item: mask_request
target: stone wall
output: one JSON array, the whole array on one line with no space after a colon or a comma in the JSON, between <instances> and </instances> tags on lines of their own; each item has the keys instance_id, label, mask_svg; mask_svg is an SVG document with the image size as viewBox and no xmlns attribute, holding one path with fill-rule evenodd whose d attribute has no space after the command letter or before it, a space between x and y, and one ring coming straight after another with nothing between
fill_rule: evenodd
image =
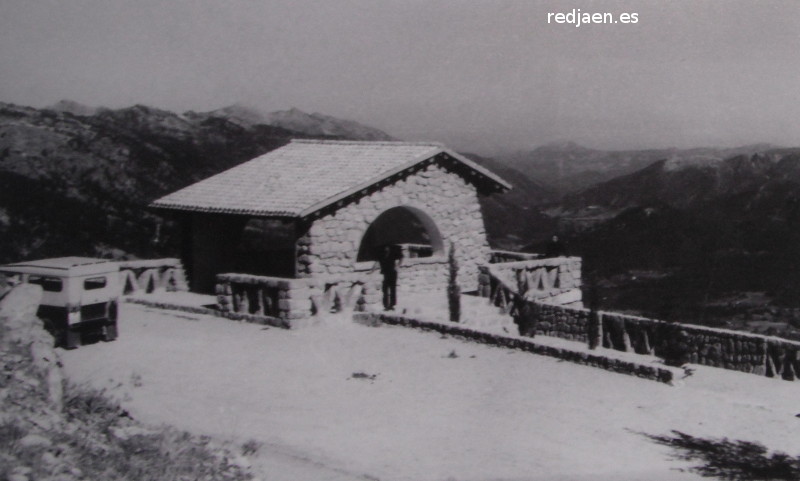
<instances>
[{"instance_id":1,"label":"stone wall","mask_svg":"<svg viewBox=\"0 0 800 481\"><path fill-rule=\"evenodd\" d=\"M489 296L496 292L498 282L502 283L506 289L526 300L531 300L558 305L568 305L581 306L582 294L580 289L581 285L581 272L582 262L580 257L557 257L553 258L496 263L480 267L479 291L484 297Z\"/></svg>"},{"instance_id":2,"label":"stone wall","mask_svg":"<svg viewBox=\"0 0 800 481\"><path fill-rule=\"evenodd\" d=\"M539 319L536 325L535 333L538 335L543 335L588 343L589 323L590 310L581 308L563 309L559 306L539 303L534 303L534 313Z\"/></svg>"},{"instance_id":3,"label":"stone wall","mask_svg":"<svg viewBox=\"0 0 800 481\"><path fill-rule=\"evenodd\" d=\"M603 312L601 316L604 335L602 344L606 347L640 353L653 353L662 358L675 358L675 362L686 362L717 367L762 375L766 374L766 353L767 345L776 339L734 331L660 321L639 317Z\"/></svg>"},{"instance_id":4,"label":"stone wall","mask_svg":"<svg viewBox=\"0 0 800 481\"><path fill-rule=\"evenodd\" d=\"M522 261L539 259L539 254L502 250L492 249L491 254L490 263L498 263Z\"/></svg>"},{"instance_id":5,"label":"stone wall","mask_svg":"<svg viewBox=\"0 0 800 481\"><path fill-rule=\"evenodd\" d=\"M185 270L180 260L175 258L159 259L135 260L118 262L120 269L120 284L124 294L133 294L141 292L150 293L156 291L189 291Z\"/></svg>"},{"instance_id":6,"label":"stone wall","mask_svg":"<svg viewBox=\"0 0 800 481\"><path fill-rule=\"evenodd\" d=\"M321 217L312 220L306 231L299 236L297 257L298 261L297 271L299 277L340 274L354 271L360 243L368 227L381 213L398 206L405 207L417 215L421 214L434 224L439 233L431 233L433 237L439 237L438 252L434 252L434 256L446 259L450 241L455 245L460 271L460 282L464 291L477 289L477 266L489 261L490 252L475 185L465 180L461 175L444 166L444 161L436 159L419 164L413 169L399 174L371 187L352 199L342 202L329 212L320 212ZM411 276L407 280L414 280L417 276ZM436 249L436 239L431 239Z\"/></svg>"},{"instance_id":7,"label":"stone wall","mask_svg":"<svg viewBox=\"0 0 800 481\"><path fill-rule=\"evenodd\" d=\"M483 331L458 324L423 320L397 315L374 313L358 313L353 316L355 321L364 324L375 326L382 324L397 325L401 326L435 331L444 334L456 336L469 340L507 348L520 350L556 358L571 362L667 383L671 383L674 377L673 371L665 367L649 365L645 362L638 362L605 353L543 344L533 339L504 335Z\"/></svg>"},{"instance_id":8,"label":"stone wall","mask_svg":"<svg viewBox=\"0 0 800 481\"><path fill-rule=\"evenodd\" d=\"M217 276L216 290L218 307L221 311L256 316L269 317L289 321L289 324L301 324L295 321L303 319L307 320L320 313L363 311L371 311L379 309L382 299L380 274L373 272L364 272L296 279L240 274L221 274Z\"/></svg>"},{"instance_id":9,"label":"stone wall","mask_svg":"<svg viewBox=\"0 0 800 481\"><path fill-rule=\"evenodd\" d=\"M609 312L599 311L597 315L599 320L599 334L603 347L622 351L656 355L673 364L691 363L792 380L800 373L800 343L773 337L694 325L675 323ZM537 316L536 333L588 342L589 310L571 307L534 303Z\"/></svg>"},{"instance_id":10,"label":"stone wall","mask_svg":"<svg viewBox=\"0 0 800 481\"><path fill-rule=\"evenodd\" d=\"M398 273L398 293L421 293L441 291L445 290L447 282L448 267L447 258L438 257L416 258L407 258L403 260Z\"/></svg>"}]
</instances>

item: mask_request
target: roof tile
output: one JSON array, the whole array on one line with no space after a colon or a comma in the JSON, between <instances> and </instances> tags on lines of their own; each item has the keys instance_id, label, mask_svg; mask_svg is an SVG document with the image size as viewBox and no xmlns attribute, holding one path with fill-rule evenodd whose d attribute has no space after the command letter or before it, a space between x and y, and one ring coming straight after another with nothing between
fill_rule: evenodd
<instances>
[{"instance_id":1,"label":"roof tile","mask_svg":"<svg viewBox=\"0 0 800 481\"><path fill-rule=\"evenodd\" d=\"M300 140L294 140L287 145L161 198L150 205L159 208L207 212L296 217L307 214L308 209L323 206L340 198L343 193L362 188L398 171L412 166L444 151L506 188L507 184L497 177L458 155L445 150L441 144L429 143Z\"/></svg>"}]
</instances>

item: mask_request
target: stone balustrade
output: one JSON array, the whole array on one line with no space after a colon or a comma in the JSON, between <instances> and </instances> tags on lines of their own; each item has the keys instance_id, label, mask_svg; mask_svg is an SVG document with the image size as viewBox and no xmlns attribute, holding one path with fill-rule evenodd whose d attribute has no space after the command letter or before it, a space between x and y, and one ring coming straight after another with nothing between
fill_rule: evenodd
<instances>
[{"instance_id":1,"label":"stone balustrade","mask_svg":"<svg viewBox=\"0 0 800 481\"><path fill-rule=\"evenodd\" d=\"M498 263L480 266L479 285L479 292L482 296L491 298L497 301L503 296L508 303L510 296L519 296L522 300L531 301L535 300L541 302L556 305L580 305L582 297L581 290L581 259L577 257L558 257L550 258Z\"/></svg>"},{"instance_id":2,"label":"stone balustrade","mask_svg":"<svg viewBox=\"0 0 800 481\"><path fill-rule=\"evenodd\" d=\"M603 347L620 351L657 355L672 364L690 363L710 366L788 380L794 380L800 372L800 342L738 331L664 321L598 310L598 333ZM586 309L531 302L534 307L533 333L583 341L588 341L590 312Z\"/></svg>"},{"instance_id":3,"label":"stone balustrade","mask_svg":"<svg viewBox=\"0 0 800 481\"><path fill-rule=\"evenodd\" d=\"M228 273L218 275L216 289L218 308L222 311L281 319L291 321L310 318L321 313L364 311L377 310L381 303L381 275L375 272L362 272L358 273L347 273L335 276L323 276L312 278L287 278Z\"/></svg>"},{"instance_id":4,"label":"stone balustrade","mask_svg":"<svg viewBox=\"0 0 800 481\"><path fill-rule=\"evenodd\" d=\"M158 291L189 291L184 269L179 259L173 258L134 260L118 262L120 270L120 282L123 294L128 294L150 293Z\"/></svg>"},{"instance_id":5,"label":"stone balustrade","mask_svg":"<svg viewBox=\"0 0 800 481\"><path fill-rule=\"evenodd\" d=\"M499 263L523 261L539 259L540 255L535 253L525 253L513 251L491 249L490 254L490 264Z\"/></svg>"}]
</instances>

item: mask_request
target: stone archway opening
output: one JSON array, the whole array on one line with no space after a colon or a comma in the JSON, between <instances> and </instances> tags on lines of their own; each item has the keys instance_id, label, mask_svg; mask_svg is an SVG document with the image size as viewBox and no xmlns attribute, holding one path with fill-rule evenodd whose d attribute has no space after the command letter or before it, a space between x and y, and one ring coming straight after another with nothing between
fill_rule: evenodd
<instances>
[{"instance_id":1,"label":"stone archway opening","mask_svg":"<svg viewBox=\"0 0 800 481\"><path fill-rule=\"evenodd\" d=\"M356 262L374 261L378 260L382 247L388 245L398 245L402 247L406 257L423 257L444 256L443 242L441 234L433 219L423 211L417 208L409 206L397 206L389 209L380 214L370 225L361 240Z\"/></svg>"}]
</instances>

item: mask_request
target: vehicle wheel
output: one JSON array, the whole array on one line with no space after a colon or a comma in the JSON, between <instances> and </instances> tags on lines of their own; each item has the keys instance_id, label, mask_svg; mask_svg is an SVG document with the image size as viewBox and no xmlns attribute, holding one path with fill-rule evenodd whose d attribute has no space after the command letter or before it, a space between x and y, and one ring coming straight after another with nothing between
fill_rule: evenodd
<instances>
[{"instance_id":1,"label":"vehicle wheel","mask_svg":"<svg viewBox=\"0 0 800 481\"><path fill-rule=\"evenodd\" d=\"M117 319L118 315L118 307L116 301L109 301L107 308L107 318L110 323L116 324Z\"/></svg>"},{"instance_id":2,"label":"vehicle wheel","mask_svg":"<svg viewBox=\"0 0 800 481\"><path fill-rule=\"evenodd\" d=\"M115 321L107 324L103 329L103 341L108 342L115 340L118 336L117 323Z\"/></svg>"},{"instance_id":3,"label":"vehicle wheel","mask_svg":"<svg viewBox=\"0 0 800 481\"><path fill-rule=\"evenodd\" d=\"M75 349L81 345L81 331L70 328L66 328L64 334L64 349Z\"/></svg>"},{"instance_id":4,"label":"vehicle wheel","mask_svg":"<svg viewBox=\"0 0 800 481\"><path fill-rule=\"evenodd\" d=\"M66 329L54 329L51 333L54 339L53 347L64 347L66 344Z\"/></svg>"}]
</instances>

